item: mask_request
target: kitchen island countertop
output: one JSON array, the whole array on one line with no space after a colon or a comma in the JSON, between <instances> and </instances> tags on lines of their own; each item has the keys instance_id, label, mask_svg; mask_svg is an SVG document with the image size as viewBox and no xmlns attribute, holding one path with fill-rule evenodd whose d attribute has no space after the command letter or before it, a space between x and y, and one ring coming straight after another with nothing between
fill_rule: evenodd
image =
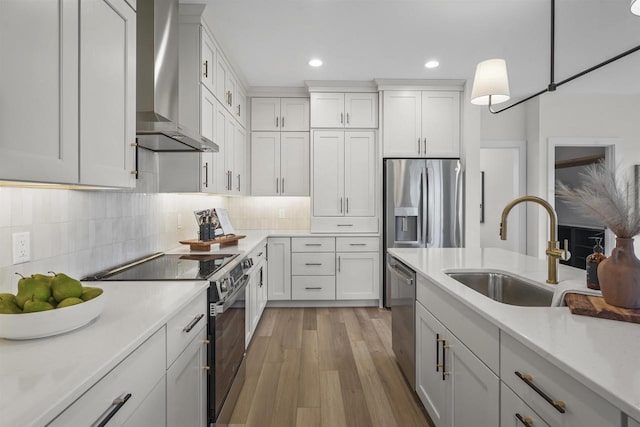
<instances>
[{"instance_id":1,"label":"kitchen island countertop","mask_svg":"<svg viewBox=\"0 0 640 427\"><path fill-rule=\"evenodd\" d=\"M556 290L585 288L584 271L561 265L558 272L560 284L555 287L546 284L547 268L546 259L540 259L500 249L482 249L478 248L458 249L415 249L396 248L388 249L389 253L428 279L441 289L543 357L635 419L640 419L640 372L639 365L640 345L640 325L616 321L573 315L567 307L519 307L496 302L467 287L446 275L447 271L487 269L506 272L529 279Z\"/></svg>"},{"instance_id":2,"label":"kitchen island countertop","mask_svg":"<svg viewBox=\"0 0 640 427\"><path fill-rule=\"evenodd\" d=\"M191 281L169 282L100 282L106 301L104 310L98 318L76 330L63 334L46 338L18 341L0 339L0 426L42 426L49 422L84 393L162 326L178 311L209 286L207 281Z\"/></svg>"}]
</instances>

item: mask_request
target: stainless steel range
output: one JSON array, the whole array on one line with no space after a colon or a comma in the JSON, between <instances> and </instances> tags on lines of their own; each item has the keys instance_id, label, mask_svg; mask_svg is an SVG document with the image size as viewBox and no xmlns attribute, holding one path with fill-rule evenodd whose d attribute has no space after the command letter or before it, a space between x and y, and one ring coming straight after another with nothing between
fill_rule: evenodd
<instances>
[{"instance_id":1,"label":"stainless steel range","mask_svg":"<svg viewBox=\"0 0 640 427\"><path fill-rule=\"evenodd\" d=\"M215 368L208 371L208 413L209 423L226 423L234 407L245 377L244 367L245 347L245 290L248 280L245 273L252 265L251 259L242 257L237 254L168 254L158 253L82 279L86 281L181 281L207 280L211 283L208 292L209 314L208 329L208 365Z\"/></svg>"}]
</instances>

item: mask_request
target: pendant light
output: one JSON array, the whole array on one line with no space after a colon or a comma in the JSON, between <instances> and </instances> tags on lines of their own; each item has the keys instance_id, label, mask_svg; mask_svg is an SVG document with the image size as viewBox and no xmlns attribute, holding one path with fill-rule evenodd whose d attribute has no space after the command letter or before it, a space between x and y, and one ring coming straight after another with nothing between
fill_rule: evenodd
<instances>
[{"instance_id":1,"label":"pendant light","mask_svg":"<svg viewBox=\"0 0 640 427\"><path fill-rule=\"evenodd\" d=\"M494 110L492 106L509 100L510 95L506 62L502 59L492 59L481 62L477 65L471 97L471 103L478 105L487 105L491 113L496 114L509 109L547 92L553 92L558 87L569 82L640 50L640 45L584 70L559 82L555 82L554 70L555 66L555 0L551 0L550 33L550 82L547 87L517 102L499 110ZM640 0L631 0L631 12L640 16Z\"/></svg>"}]
</instances>

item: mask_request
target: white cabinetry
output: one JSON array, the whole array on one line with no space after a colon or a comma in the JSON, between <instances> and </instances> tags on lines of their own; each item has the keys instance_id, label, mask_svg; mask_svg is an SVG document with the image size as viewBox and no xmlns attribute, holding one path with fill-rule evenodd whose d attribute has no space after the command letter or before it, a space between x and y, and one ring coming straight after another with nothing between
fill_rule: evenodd
<instances>
[{"instance_id":1,"label":"white cabinetry","mask_svg":"<svg viewBox=\"0 0 640 427\"><path fill-rule=\"evenodd\" d=\"M267 250L268 300L291 300L291 238L268 238Z\"/></svg>"},{"instance_id":2,"label":"white cabinetry","mask_svg":"<svg viewBox=\"0 0 640 427\"><path fill-rule=\"evenodd\" d=\"M251 127L253 131L309 131L309 98L252 98Z\"/></svg>"},{"instance_id":3,"label":"white cabinetry","mask_svg":"<svg viewBox=\"0 0 640 427\"><path fill-rule=\"evenodd\" d=\"M383 98L383 151L384 157L460 157L460 96L458 91L385 91Z\"/></svg>"},{"instance_id":4,"label":"white cabinetry","mask_svg":"<svg viewBox=\"0 0 640 427\"><path fill-rule=\"evenodd\" d=\"M311 94L311 128L378 128L378 93L337 93L315 92Z\"/></svg>"},{"instance_id":5,"label":"white cabinetry","mask_svg":"<svg viewBox=\"0 0 640 427\"><path fill-rule=\"evenodd\" d=\"M266 291L266 243L251 251L248 257L252 260L253 266L250 271L246 294L246 316L245 320L246 330L246 338L245 342L247 349L257 327L263 311L266 305L267 298Z\"/></svg>"},{"instance_id":6,"label":"white cabinetry","mask_svg":"<svg viewBox=\"0 0 640 427\"><path fill-rule=\"evenodd\" d=\"M375 133L364 131L315 131L313 142L313 181L312 202L313 208L312 231L377 232L376 207L376 150ZM369 217L374 221L335 221L345 217ZM320 217L334 217L333 220L323 221Z\"/></svg>"},{"instance_id":7,"label":"white cabinetry","mask_svg":"<svg viewBox=\"0 0 640 427\"><path fill-rule=\"evenodd\" d=\"M628 420L628 427L640 427L640 422L634 420L630 418Z\"/></svg>"},{"instance_id":8,"label":"white cabinetry","mask_svg":"<svg viewBox=\"0 0 640 427\"><path fill-rule=\"evenodd\" d=\"M337 237L336 242L337 251L336 256L336 298L340 300L366 300L379 298L379 272L380 268L379 261L379 239L375 237Z\"/></svg>"},{"instance_id":9,"label":"white cabinetry","mask_svg":"<svg viewBox=\"0 0 640 427\"><path fill-rule=\"evenodd\" d=\"M499 426L499 378L485 365L420 303L416 302L416 391L437 427L468 425Z\"/></svg>"},{"instance_id":10,"label":"white cabinetry","mask_svg":"<svg viewBox=\"0 0 640 427\"><path fill-rule=\"evenodd\" d=\"M253 196L305 196L309 194L309 132L252 132L251 153L252 162L251 187Z\"/></svg>"},{"instance_id":11,"label":"white cabinetry","mask_svg":"<svg viewBox=\"0 0 640 427\"><path fill-rule=\"evenodd\" d=\"M550 426L541 419L541 418L508 387L503 383L501 382L500 422L500 427L526 427L527 423L531 426L546 427Z\"/></svg>"},{"instance_id":12,"label":"white cabinetry","mask_svg":"<svg viewBox=\"0 0 640 427\"><path fill-rule=\"evenodd\" d=\"M13 41L0 44L0 54L3 64L0 70L0 92L5 100L0 107L0 179L122 187L135 187L134 165L135 119L135 87L136 13L124 0L88 0L79 7L79 2L72 0L48 3L12 1L3 1L0 22L0 39Z\"/></svg>"}]
</instances>

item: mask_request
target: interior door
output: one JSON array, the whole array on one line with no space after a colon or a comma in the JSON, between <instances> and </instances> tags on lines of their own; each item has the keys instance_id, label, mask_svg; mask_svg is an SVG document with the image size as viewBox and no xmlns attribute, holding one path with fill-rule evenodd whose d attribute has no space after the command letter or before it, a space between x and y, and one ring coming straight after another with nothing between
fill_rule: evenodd
<instances>
[{"instance_id":1,"label":"interior door","mask_svg":"<svg viewBox=\"0 0 640 427\"><path fill-rule=\"evenodd\" d=\"M383 132L383 149L384 157L420 157L425 155L422 153L421 124L421 91L384 91Z\"/></svg>"},{"instance_id":2,"label":"interior door","mask_svg":"<svg viewBox=\"0 0 640 427\"><path fill-rule=\"evenodd\" d=\"M280 194L280 172L281 166L280 162L281 142L281 132L252 132L251 153L251 191L253 196L275 196Z\"/></svg>"},{"instance_id":3,"label":"interior door","mask_svg":"<svg viewBox=\"0 0 640 427\"><path fill-rule=\"evenodd\" d=\"M281 195L288 196L309 196L309 167L310 163L309 154L309 132L282 132L280 137L281 141L280 156Z\"/></svg>"},{"instance_id":4,"label":"interior door","mask_svg":"<svg viewBox=\"0 0 640 427\"><path fill-rule=\"evenodd\" d=\"M344 216L344 131L339 131L314 131L313 150L313 208L314 216Z\"/></svg>"},{"instance_id":5,"label":"interior door","mask_svg":"<svg viewBox=\"0 0 640 427\"><path fill-rule=\"evenodd\" d=\"M309 131L310 111L309 98L283 98L280 100L281 118L281 131Z\"/></svg>"},{"instance_id":6,"label":"interior door","mask_svg":"<svg viewBox=\"0 0 640 427\"><path fill-rule=\"evenodd\" d=\"M378 93L345 93L345 128L377 128L378 106Z\"/></svg>"},{"instance_id":7,"label":"interior door","mask_svg":"<svg viewBox=\"0 0 640 427\"><path fill-rule=\"evenodd\" d=\"M375 216L376 196L376 145L374 132L345 132L344 153L344 172L345 216Z\"/></svg>"}]
</instances>

